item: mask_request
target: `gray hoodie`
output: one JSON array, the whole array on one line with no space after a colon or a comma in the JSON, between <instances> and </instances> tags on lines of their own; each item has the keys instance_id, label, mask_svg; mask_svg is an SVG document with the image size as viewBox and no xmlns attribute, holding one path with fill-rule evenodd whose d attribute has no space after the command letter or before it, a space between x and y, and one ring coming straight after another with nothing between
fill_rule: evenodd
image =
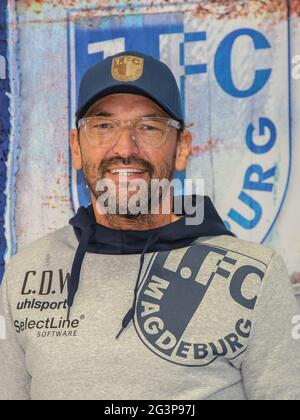
<instances>
[{"instance_id":1,"label":"gray hoodie","mask_svg":"<svg viewBox=\"0 0 300 420\"><path fill-rule=\"evenodd\" d=\"M12 258L6 270L0 294L0 313L5 319L6 339L0 339L0 399L28 399L193 400L235 400L300 399L300 341L292 337L293 319L299 312L283 259L269 248L238 239L228 232L209 199L205 198L205 220L200 226L186 226L185 216L178 221L162 228L142 232L113 230L97 224L92 206L81 208L67 226L31 244Z\"/></svg>"}]
</instances>

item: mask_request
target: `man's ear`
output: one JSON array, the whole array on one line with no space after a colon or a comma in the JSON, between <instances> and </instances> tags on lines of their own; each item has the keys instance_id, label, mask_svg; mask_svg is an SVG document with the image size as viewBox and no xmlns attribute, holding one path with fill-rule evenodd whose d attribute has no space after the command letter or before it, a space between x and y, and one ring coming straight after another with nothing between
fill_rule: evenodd
<instances>
[{"instance_id":1,"label":"man's ear","mask_svg":"<svg viewBox=\"0 0 300 420\"><path fill-rule=\"evenodd\" d=\"M72 157L72 165L75 170L81 170L82 168L82 157L81 152L78 135L78 131L75 129L71 129L70 136L70 142Z\"/></svg>"},{"instance_id":2,"label":"man's ear","mask_svg":"<svg viewBox=\"0 0 300 420\"><path fill-rule=\"evenodd\" d=\"M191 155L192 151L192 134L189 130L185 130L182 134L181 132L179 139L177 143L176 162L175 166L177 171L182 171L186 170L190 155Z\"/></svg>"}]
</instances>

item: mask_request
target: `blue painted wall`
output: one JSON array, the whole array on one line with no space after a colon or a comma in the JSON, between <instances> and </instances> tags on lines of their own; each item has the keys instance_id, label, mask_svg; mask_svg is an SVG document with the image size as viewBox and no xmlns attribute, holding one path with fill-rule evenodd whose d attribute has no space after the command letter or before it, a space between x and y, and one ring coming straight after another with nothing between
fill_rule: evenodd
<instances>
[{"instance_id":1,"label":"blue painted wall","mask_svg":"<svg viewBox=\"0 0 300 420\"><path fill-rule=\"evenodd\" d=\"M5 193L7 170L7 161L9 146L10 123L9 120L9 99L7 95L10 91L8 70L6 65L8 56L8 44L7 39L8 39L7 16L7 1L1 0L0 3L0 54L1 58L0 63L1 63L0 74L0 279L2 278L4 270L4 258L7 244L6 242L4 224L4 217L6 205L6 200L7 198Z\"/></svg>"}]
</instances>

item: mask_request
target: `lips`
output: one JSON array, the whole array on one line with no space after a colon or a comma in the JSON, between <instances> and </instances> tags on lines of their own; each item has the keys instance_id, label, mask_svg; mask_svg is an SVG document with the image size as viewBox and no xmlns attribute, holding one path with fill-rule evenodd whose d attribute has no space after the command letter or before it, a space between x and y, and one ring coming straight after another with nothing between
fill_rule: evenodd
<instances>
[{"instance_id":1,"label":"lips","mask_svg":"<svg viewBox=\"0 0 300 420\"><path fill-rule=\"evenodd\" d=\"M113 169L109 171L111 173L115 175L125 175L142 174L146 172L144 170L129 168L127 169Z\"/></svg>"},{"instance_id":2,"label":"lips","mask_svg":"<svg viewBox=\"0 0 300 420\"><path fill-rule=\"evenodd\" d=\"M130 181L141 179L147 180L149 173L149 171L144 168L128 167L124 167L122 168L111 168L106 172L105 177L109 179L111 179L115 182L118 183L124 179L124 178Z\"/></svg>"}]
</instances>

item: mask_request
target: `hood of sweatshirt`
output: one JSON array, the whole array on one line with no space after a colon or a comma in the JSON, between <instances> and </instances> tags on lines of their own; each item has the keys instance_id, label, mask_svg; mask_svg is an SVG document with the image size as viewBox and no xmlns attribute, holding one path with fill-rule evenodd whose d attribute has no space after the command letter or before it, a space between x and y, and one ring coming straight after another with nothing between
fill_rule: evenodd
<instances>
[{"instance_id":1,"label":"hood of sweatshirt","mask_svg":"<svg viewBox=\"0 0 300 420\"><path fill-rule=\"evenodd\" d=\"M166 251L183 248L189 246L200 237L206 237L226 235L234 236L234 234L227 230L221 218L217 212L209 197L203 197L191 196L193 207L200 204L204 211L203 220L201 224L188 224L186 219L194 216L189 215L184 212L175 214L182 217L177 221L159 228L141 231L131 230L117 230L106 227L97 223L92 204L86 208L81 206L77 213L69 222L73 227L79 243L72 266L70 281L68 287L68 319L79 286L81 267L86 253L120 255L139 254L141 255L136 284L134 291L133 305L123 319L122 326L117 338L127 326L134 316L139 283L144 263L144 258L146 253L150 253ZM181 200L181 206L178 208L184 208L184 196L179 197L175 197L174 200Z\"/></svg>"}]
</instances>

